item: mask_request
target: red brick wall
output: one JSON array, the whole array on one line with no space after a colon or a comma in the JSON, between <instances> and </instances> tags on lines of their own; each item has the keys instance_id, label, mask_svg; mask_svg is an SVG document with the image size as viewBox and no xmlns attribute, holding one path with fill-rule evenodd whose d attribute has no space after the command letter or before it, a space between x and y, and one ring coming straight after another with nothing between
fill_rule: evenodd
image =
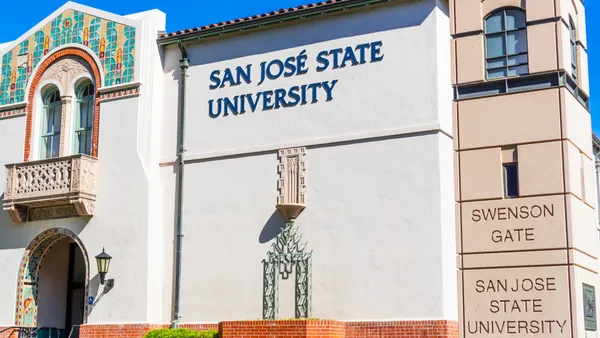
<instances>
[{"instance_id":1,"label":"red brick wall","mask_svg":"<svg viewBox=\"0 0 600 338\"><path fill-rule=\"evenodd\" d=\"M208 330L217 330L219 329L219 325L215 323L216 324L182 324L178 327L182 328L201 331Z\"/></svg>"},{"instance_id":2,"label":"red brick wall","mask_svg":"<svg viewBox=\"0 0 600 338\"><path fill-rule=\"evenodd\" d=\"M10 330L0 333L0 338L17 338L18 336L18 330L8 329ZM7 328L8 327L0 327L0 331L1 331Z\"/></svg>"},{"instance_id":3,"label":"red brick wall","mask_svg":"<svg viewBox=\"0 0 600 338\"><path fill-rule=\"evenodd\" d=\"M170 325L132 324L119 324L115 325L82 325L80 329L80 338L142 338L148 331L156 329L168 328ZM183 328L202 331L203 330L218 330L218 324L183 324L179 326Z\"/></svg>"},{"instance_id":4,"label":"red brick wall","mask_svg":"<svg viewBox=\"0 0 600 338\"><path fill-rule=\"evenodd\" d=\"M300 320L290 320L288 321L240 321L220 323L222 338L286 337L295 338L322 338L326 337L347 338L363 338L367 337L380 338L426 338L458 338L458 323L450 321L399 321L377 322L345 322L321 320L304 321Z\"/></svg>"},{"instance_id":5,"label":"red brick wall","mask_svg":"<svg viewBox=\"0 0 600 338\"><path fill-rule=\"evenodd\" d=\"M345 335L345 326L342 322L323 320L290 320L264 321L237 321L223 322L219 324L220 333L222 338L233 338L276 337L297 338L314 337L312 338L329 337L343 338Z\"/></svg>"},{"instance_id":6,"label":"red brick wall","mask_svg":"<svg viewBox=\"0 0 600 338\"><path fill-rule=\"evenodd\" d=\"M346 338L381 337L391 338L394 337L413 338L430 337L441 338L458 337L458 322L439 320L433 320L431 321L398 321L376 322L350 322L346 323Z\"/></svg>"},{"instance_id":7,"label":"red brick wall","mask_svg":"<svg viewBox=\"0 0 600 338\"><path fill-rule=\"evenodd\" d=\"M106 325L82 325L80 328L80 338L117 338L115 337L124 338L141 338L150 330L163 328L163 325L139 324L124 324L110 325L104 324Z\"/></svg>"},{"instance_id":8,"label":"red brick wall","mask_svg":"<svg viewBox=\"0 0 600 338\"><path fill-rule=\"evenodd\" d=\"M458 323L450 321L439 320L427 321L398 321L376 322L344 322L328 320L289 320L267 321L231 321L218 324L181 324L182 328L201 330L220 329L222 338L277 338L281 337L290 338L363 338L369 337L376 338L458 338ZM80 331L80 338L141 338L149 331L154 329L167 328L167 324L162 325L142 324L115 324L113 325L82 325ZM7 334L0 334L0 338L17 338L16 334L11 335Z\"/></svg>"}]
</instances>

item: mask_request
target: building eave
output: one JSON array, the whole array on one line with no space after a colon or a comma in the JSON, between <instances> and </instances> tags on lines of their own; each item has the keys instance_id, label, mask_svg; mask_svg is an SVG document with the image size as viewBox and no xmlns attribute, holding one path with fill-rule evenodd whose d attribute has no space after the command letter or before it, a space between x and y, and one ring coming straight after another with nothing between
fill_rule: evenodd
<instances>
[{"instance_id":1,"label":"building eave","mask_svg":"<svg viewBox=\"0 0 600 338\"><path fill-rule=\"evenodd\" d=\"M164 46L177 43L183 41L197 40L264 27L296 20L306 19L312 17L324 15L346 10L374 5L377 4L403 0L328 0L330 1L296 7L244 18L240 18L215 24L182 30L176 32L165 34L157 39L158 46Z\"/></svg>"}]
</instances>

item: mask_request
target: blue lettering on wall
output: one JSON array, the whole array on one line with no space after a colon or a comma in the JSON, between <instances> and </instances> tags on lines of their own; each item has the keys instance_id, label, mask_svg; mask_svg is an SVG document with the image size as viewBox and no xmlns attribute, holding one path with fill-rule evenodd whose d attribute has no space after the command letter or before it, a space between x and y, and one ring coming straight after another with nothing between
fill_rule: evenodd
<instances>
[{"instance_id":1,"label":"blue lettering on wall","mask_svg":"<svg viewBox=\"0 0 600 338\"><path fill-rule=\"evenodd\" d=\"M236 116L243 114L247 111L254 112L260 107L262 111L293 107L298 105L313 104L332 101L334 97L333 91L339 80L333 80L293 86L287 89L283 88L208 100L208 112L210 118L226 117L230 115ZM357 66L381 61L385 58L381 49L383 45L382 40L343 48L337 48L324 50L318 53L316 57L317 66L315 71L320 72ZM293 55L281 60L277 59L260 62L258 87L266 81L273 81L282 77L287 78L306 74L310 70L306 63L308 57L305 49L297 55ZM243 67L238 65L235 69L216 70L212 71L209 78L210 82L209 89L213 90L241 85L243 83L252 84L251 78L253 66L250 64Z\"/></svg>"}]
</instances>

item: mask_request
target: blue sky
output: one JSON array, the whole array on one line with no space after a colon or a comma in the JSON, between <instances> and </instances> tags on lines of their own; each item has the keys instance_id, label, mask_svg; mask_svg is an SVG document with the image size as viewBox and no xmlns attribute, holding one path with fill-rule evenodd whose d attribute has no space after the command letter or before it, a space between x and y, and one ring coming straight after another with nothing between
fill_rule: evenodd
<instances>
[{"instance_id":1,"label":"blue sky","mask_svg":"<svg viewBox=\"0 0 600 338\"><path fill-rule=\"evenodd\" d=\"M203 25L249 15L261 13L276 9L291 7L299 4L311 2L313 0L233 0L171 1L147 0L140 1L102 0L81 0L76 2L121 15L133 13L156 8L167 14L167 31L171 31ZM24 3L20 1L3 1L2 10L4 14L1 22L0 42L13 41L66 2L62 0L31 0ZM600 135L600 116L593 113L600 108L600 104L595 105L594 94L600 85L600 25L593 25L592 22L600 22L600 1L586 1L587 28L592 110L593 130Z\"/></svg>"}]
</instances>

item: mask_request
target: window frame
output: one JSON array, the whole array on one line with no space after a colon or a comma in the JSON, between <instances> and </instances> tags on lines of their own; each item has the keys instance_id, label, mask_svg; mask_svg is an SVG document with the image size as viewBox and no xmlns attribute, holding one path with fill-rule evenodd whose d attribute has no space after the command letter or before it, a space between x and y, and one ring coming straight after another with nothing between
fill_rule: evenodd
<instances>
[{"instance_id":1,"label":"window frame","mask_svg":"<svg viewBox=\"0 0 600 338\"><path fill-rule=\"evenodd\" d=\"M573 19L569 14L569 28L570 50L571 67L570 74L577 83L578 75L577 77L578 68L577 61L578 57L577 44L577 30Z\"/></svg>"},{"instance_id":2,"label":"window frame","mask_svg":"<svg viewBox=\"0 0 600 338\"><path fill-rule=\"evenodd\" d=\"M508 162L502 164L504 189L504 198L510 199L511 198L516 198L520 197L519 181L518 168L518 162ZM516 193L514 194L510 194L509 196L509 188L508 175L507 168L510 167L514 167L515 171L515 175L514 179L517 181L515 183L516 187Z\"/></svg>"},{"instance_id":3,"label":"window frame","mask_svg":"<svg viewBox=\"0 0 600 338\"><path fill-rule=\"evenodd\" d=\"M76 96L74 114L72 131L73 137L72 148L73 154L85 154L91 157L92 149L94 122L95 98L95 89L94 85L91 81L87 80L86 81L78 85L76 89ZM80 123L81 121L81 106L84 104L88 104L87 123L88 126L82 128ZM81 145L79 139L79 135L82 133L86 133L86 143L89 142L89 144L86 144L84 152L80 151ZM91 94L85 95L87 89L91 87Z\"/></svg>"},{"instance_id":4,"label":"window frame","mask_svg":"<svg viewBox=\"0 0 600 338\"><path fill-rule=\"evenodd\" d=\"M527 31L526 11L517 7L504 7L496 10L487 15L484 19L483 25L484 41L484 56L486 79L491 80L529 75L529 57ZM520 53L509 54L509 49L508 38L509 34L518 32L523 30L525 38L525 51ZM504 39L504 55L492 57L488 57L488 53L489 49L488 44L488 38L493 37L500 37L501 35ZM516 11L522 13L525 21L525 25L519 28L507 29L507 11ZM487 27L488 20L499 13L502 13L502 30L497 32L489 33L488 34ZM526 66L526 71L521 74L510 75L509 70ZM502 76L490 77L490 71L504 70L506 74ZM525 61L509 65L510 58L516 58L525 56ZM503 61L505 65L496 67L488 67L489 63L495 61Z\"/></svg>"},{"instance_id":5,"label":"window frame","mask_svg":"<svg viewBox=\"0 0 600 338\"><path fill-rule=\"evenodd\" d=\"M60 140L62 129L62 124L63 104L61 98L59 89L54 86L46 91L42 97L42 115L40 135L39 159L48 159L60 157ZM60 116L59 120L58 131L55 130L55 126L53 122L53 131L50 133L47 132L48 128L49 114L50 109L52 109L52 120L55 121L57 112ZM51 155L54 147L54 142L56 137L58 137L58 152L55 157ZM50 155L47 151L47 144L48 138L51 142L50 151ZM48 101L53 99L56 101Z\"/></svg>"}]
</instances>

